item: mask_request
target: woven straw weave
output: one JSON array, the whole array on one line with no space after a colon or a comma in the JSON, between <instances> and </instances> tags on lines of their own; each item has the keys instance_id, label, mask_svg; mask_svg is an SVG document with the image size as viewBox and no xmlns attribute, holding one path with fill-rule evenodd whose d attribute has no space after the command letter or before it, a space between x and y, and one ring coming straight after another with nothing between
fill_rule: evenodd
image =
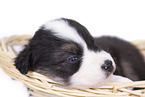
<instances>
[{"instance_id":1,"label":"woven straw weave","mask_svg":"<svg viewBox=\"0 0 145 97\"><path fill-rule=\"evenodd\" d=\"M31 72L31 70L27 75L23 75L15 68L14 63L13 61L17 54L14 48L14 46L19 45L25 45L32 36L27 35L24 35L20 36L13 36L6 38L2 38L0 41L0 67L10 76L15 79L22 81L29 89L28 89L31 96L36 97L145 97L145 89L134 90L130 89L135 87L140 88L145 88L145 81L139 81L127 83L108 82L103 86L101 86L95 89L90 89L82 90L71 88L64 86L62 86L58 84L52 80L45 76L35 72ZM145 55L145 41L134 41L136 42L131 42L137 47L138 47L142 54Z\"/></svg>"}]
</instances>

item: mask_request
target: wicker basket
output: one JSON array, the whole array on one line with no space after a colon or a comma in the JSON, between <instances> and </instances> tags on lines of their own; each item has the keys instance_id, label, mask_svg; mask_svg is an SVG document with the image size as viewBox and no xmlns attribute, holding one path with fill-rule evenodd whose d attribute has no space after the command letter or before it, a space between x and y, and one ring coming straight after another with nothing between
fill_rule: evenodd
<instances>
[{"instance_id":1,"label":"wicker basket","mask_svg":"<svg viewBox=\"0 0 145 97\"><path fill-rule=\"evenodd\" d=\"M64 86L62 86L58 84L52 80L45 76L35 72L31 72L31 70L27 75L23 75L15 68L14 63L13 61L17 54L13 47L16 45L23 45L27 43L28 41L32 36L27 35L24 35L20 36L14 36L6 38L1 39L0 46L0 67L10 76L15 79L22 81L29 89L28 89L31 96L36 97L103 97L101 96L108 97L145 97L145 89L133 90L130 89L131 86L131 88L136 87L141 88L145 88L145 81L139 81L127 83L108 82L103 86L101 86L95 89L90 89L82 90L71 88ZM136 41L132 43L137 46L144 55L145 55L145 41Z\"/></svg>"}]
</instances>

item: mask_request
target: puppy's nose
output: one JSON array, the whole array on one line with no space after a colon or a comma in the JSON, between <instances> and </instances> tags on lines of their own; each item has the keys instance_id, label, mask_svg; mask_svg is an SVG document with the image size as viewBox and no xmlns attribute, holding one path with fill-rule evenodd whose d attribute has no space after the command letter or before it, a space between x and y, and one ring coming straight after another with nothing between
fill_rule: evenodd
<instances>
[{"instance_id":1,"label":"puppy's nose","mask_svg":"<svg viewBox=\"0 0 145 97\"><path fill-rule=\"evenodd\" d=\"M108 72L112 72L114 68L112 64L113 64L111 60L105 60L104 64L101 66L102 69Z\"/></svg>"}]
</instances>

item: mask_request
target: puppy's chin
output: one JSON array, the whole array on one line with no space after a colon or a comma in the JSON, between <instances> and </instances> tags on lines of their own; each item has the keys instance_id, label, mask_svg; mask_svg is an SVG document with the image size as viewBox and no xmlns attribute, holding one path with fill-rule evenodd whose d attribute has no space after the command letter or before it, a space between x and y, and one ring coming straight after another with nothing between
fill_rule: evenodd
<instances>
[{"instance_id":1,"label":"puppy's chin","mask_svg":"<svg viewBox=\"0 0 145 97\"><path fill-rule=\"evenodd\" d=\"M110 78L113 74L109 74L111 75L107 77L103 77L99 79L91 79L93 80L89 79L81 79L81 78L77 81L72 81L70 85L68 86L70 87L79 89L83 89L96 88L100 86L105 84Z\"/></svg>"},{"instance_id":2,"label":"puppy's chin","mask_svg":"<svg viewBox=\"0 0 145 97\"><path fill-rule=\"evenodd\" d=\"M94 84L88 83L86 81L86 84L82 83L69 85L69 87L80 89L87 89L92 88L96 88L104 84L105 82L106 84L106 80L102 81L98 83Z\"/></svg>"}]
</instances>

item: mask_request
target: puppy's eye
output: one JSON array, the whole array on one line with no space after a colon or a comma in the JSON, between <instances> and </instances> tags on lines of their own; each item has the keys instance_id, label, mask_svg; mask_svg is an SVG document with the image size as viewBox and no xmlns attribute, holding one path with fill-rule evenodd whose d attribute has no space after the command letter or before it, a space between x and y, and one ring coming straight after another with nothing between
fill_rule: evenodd
<instances>
[{"instance_id":1,"label":"puppy's eye","mask_svg":"<svg viewBox=\"0 0 145 97\"><path fill-rule=\"evenodd\" d=\"M78 59L78 57L74 56L73 57L69 57L66 61L72 63L76 62Z\"/></svg>"}]
</instances>

